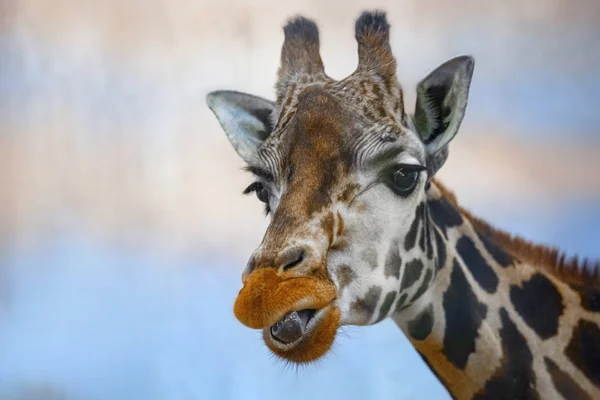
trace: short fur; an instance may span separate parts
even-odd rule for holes
[[[276,356],[296,364],[315,361],[330,351],[340,325],[371,325],[389,317],[395,321],[454,398],[558,398],[565,390],[600,399],[600,268],[568,259],[557,250],[533,244],[499,230],[461,208],[453,194],[433,178],[448,156],[448,145],[457,133],[465,112],[475,59],[470,56],[455,57],[433,70],[417,87],[417,112],[409,127],[389,40],[389,26],[383,12],[363,13],[356,23],[359,63],[355,72],[338,82],[324,75],[316,23],[302,17],[293,18],[284,29],[285,37],[277,83],[277,102],[232,92],[212,92],[208,101],[235,148],[257,180],[246,191],[257,192],[272,217],[268,229],[242,275],[243,286],[235,302],[234,315],[249,328],[262,329],[265,343]],[[293,311],[314,316],[293,327],[301,334],[289,343],[272,333],[272,325]]]
[[[600,291],[600,261],[585,260],[581,261],[576,257],[569,257],[558,249],[534,243],[496,228],[482,219],[475,216],[458,204],[456,196],[439,181],[435,179],[435,183],[443,193],[444,197],[450,201],[472,224],[477,231],[491,238],[517,258],[542,268],[568,284],[592,286]]]

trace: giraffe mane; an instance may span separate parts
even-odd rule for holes
[[[456,196],[437,179],[433,179],[433,183],[437,186],[444,198],[450,202],[471,224],[475,230],[493,240],[518,259],[532,263],[535,267],[543,269],[549,272],[554,276],[566,283],[581,286],[593,286],[600,290],[600,260],[580,259],[576,256],[568,256],[557,248],[534,243],[519,236],[510,234],[493,226],[484,220],[474,215],[458,204]]]

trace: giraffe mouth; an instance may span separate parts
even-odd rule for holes
[[[278,357],[290,362],[302,364],[314,361],[328,352],[335,339],[336,332],[339,327],[340,313],[338,308],[331,303],[323,308],[316,309],[305,309],[289,312],[274,324],[263,329],[263,338],[268,348]]]
[[[311,337],[331,307],[330,306],[319,309],[306,309],[294,311],[287,314],[274,324],[268,327],[263,330],[263,336],[270,338],[269,343],[281,351],[287,352],[295,348],[299,347]]]
[[[270,326],[269,330],[272,338],[277,341],[285,345],[288,345],[300,339],[306,332],[309,324],[315,315],[317,310],[311,309],[303,309],[305,310],[294,311],[287,314],[274,324]]]

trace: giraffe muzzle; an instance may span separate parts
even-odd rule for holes
[[[264,267],[255,270],[245,279],[234,305],[234,314],[241,323],[253,329],[261,329],[265,343],[274,354],[288,361],[299,363],[312,362],[327,353],[334,341],[340,320],[340,311],[335,304],[336,288],[328,278],[315,273],[304,276],[298,276],[291,270],[280,273],[277,269]]]

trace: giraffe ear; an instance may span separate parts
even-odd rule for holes
[[[276,104],[266,99],[253,95],[232,91],[215,91],[208,93],[206,99],[209,107],[217,117],[229,140],[237,152],[244,161],[250,162],[254,159],[257,150],[271,133],[274,126],[273,120],[276,109]]]
[[[418,84],[416,105],[413,122],[417,132],[425,145],[428,158],[428,167],[431,176],[443,165],[448,153],[447,146],[457,133],[463,119],[468,100],[469,90],[474,67],[474,58],[470,56],[460,56],[449,60],[434,70]]]

